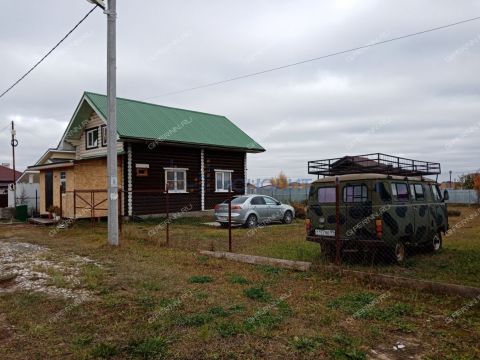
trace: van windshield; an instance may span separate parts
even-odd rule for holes
[[[325,187],[323,188],[319,188],[318,191],[318,202],[321,203],[335,203],[336,201],[336,188],[334,187]]]

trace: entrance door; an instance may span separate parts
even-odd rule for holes
[[[45,211],[48,211],[48,208],[53,205],[53,172],[49,171],[45,173]]]

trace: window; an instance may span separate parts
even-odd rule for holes
[[[232,199],[231,203],[233,204],[231,205],[239,205],[245,203],[245,201],[249,198],[246,196],[239,196],[241,197],[236,197]],[[224,201],[224,203],[228,203],[228,201]]]
[[[432,188],[433,198],[435,202],[441,202],[443,198],[442,197],[440,190],[437,185],[432,185],[431,188]]]
[[[149,173],[149,169],[147,168],[136,168],[136,176],[139,177],[147,177]]]
[[[408,188],[406,183],[392,183],[391,185],[393,198],[397,201],[408,201],[409,199]]]
[[[102,131],[101,136],[102,134],[102,145],[103,147],[107,146],[107,128],[105,125],[101,127]]]
[[[60,171],[60,188],[62,193],[64,193],[66,190],[66,172],[62,171],[61,173]]]
[[[343,198],[345,203],[351,203],[355,202],[358,203],[365,202],[368,200],[367,193],[367,186],[365,185],[355,185],[351,186],[345,186],[344,189],[343,194]]]
[[[264,198],[266,205],[278,205],[277,201],[276,201],[273,199],[269,197],[264,197]]]
[[[186,170],[189,169],[171,168],[165,168],[165,179],[166,187],[170,193],[182,193],[186,192]]]
[[[266,205],[264,198],[260,196],[259,196],[252,198],[250,203],[252,204],[250,205]]]
[[[99,132],[98,128],[94,128],[86,131],[86,148],[88,149],[97,148],[98,146],[98,142]]]
[[[392,199],[390,193],[388,192],[386,183],[380,181],[376,183],[376,190],[378,194],[379,192],[380,197],[383,202],[391,202]]]
[[[410,184],[410,191],[412,199],[419,201],[424,199],[425,198],[424,193],[423,185],[421,184]]]
[[[231,186],[232,182],[232,170],[215,170],[215,191],[218,192],[226,192],[230,191]]]
[[[336,201],[336,188],[334,187],[325,187],[323,188],[319,188],[318,191],[318,202],[321,203],[335,203]]]

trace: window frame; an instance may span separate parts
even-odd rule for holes
[[[264,197],[260,195],[258,195],[253,197],[252,197],[250,201],[250,205],[255,206],[265,206],[266,204]],[[264,202],[260,204],[255,204],[252,202],[256,199],[260,199]]]
[[[412,200],[415,201],[425,201],[425,189],[422,183],[410,183],[410,195]],[[421,187],[422,191],[422,193],[420,194],[417,192],[417,188],[418,186]],[[421,198],[419,198],[419,194],[420,196],[421,194]]]
[[[408,183],[406,182],[391,182],[391,186],[392,196],[393,201],[398,202],[409,202],[411,199],[410,188]],[[400,199],[398,196],[398,190],[397,185],[405,185],[406,189],[407,198],[405,199]],[[393,186],[395,186],[395,193],[393,190]]]
[[[324,187],[319,187],[317,190],[317,202],[320,204],[324,203],[325,204],[332,204],[336,203],[336,187],[334,186],[322,186]],[[320,201],[320,191],[322,190],[326,190],[328,189],[333,189],[334,197],[333,201]]]
[[[225,175],[228,174],[230,187],[232,186],[232,180],[233,176],[232,175],[234,171],[232,170],[218,169],[214,169],[215,177],[214,176],[215,184],[215,192],[220,193],[225,193],[229,192],[230,188],[225,188],[225,179],[226,179]],[[217,175],[221,173],[222,180],[221,178],[222,188],[218,188]]]
[[[107,147],[107,127],[106,125],[102,125],[101,128],[101,146],[103,147]]]
[[[165,191],[167,191],[167,188],[169,193],[188,193],[187,188],[187,174],[188,168],[164,168],[165,174]],[[169,172],[173,172],[174,176],[174,180],[169,180],[174,182],[174,189],[168,189],[168,174]],[[183,173],[183,183],[184,183],[183,189],[179,189],[178,186],[178,181],[182,181],[182,180],[178,180],[178,176],[176,175],[179,173]]]
[[[349,204],[359,204],[368,202],[368,188],[366,184],[353,184],[351,185],[345,185],[343,188],[343,202]],[[348,188],[352,188],[352,192],[351,197],[352,201],[347,201],[349,195],[347,194],[347,190]],[[356,195],[355,190],[357,188],[361,188],[360,195],[360,196]],[[360,199],[360,201],[355,201],[356,199]],[[365,191],[365,197],[364,194],[364,189]]]
[[[61,193],[65,193],[66,191],[67,180],[67,176],[66,171],[60,171],[59,177],[59,181],[60,185]]]
[[[95,149],[99,148],[100,137],[99,136],[99,128],[97,127],[92,127],[94,128],[86,129],[85,132],[85,144],[86,150]],[[90,139],[89,134],[96,132],[97,134],[97,141],[96,145],[89,145],[89,141]]]

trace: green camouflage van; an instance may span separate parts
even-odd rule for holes
[[[442,194],[437,182],[420,176],[401,176],[376,173],[358,173],[324,177],[313,182],[308,196],[306,222],[307,240],[320,243],[323,252],[331,258],[336,252],[337,231],[341,253],[375,251],[381,255],[386,253],[400,263],[404,261],[407,247],[423,247],[435,252],[442,248],[442,236],[448,229],[447,206],[445,202],[448,193]],[[338,185],[338,210],[336,204],[337,192],[337,181]]]

